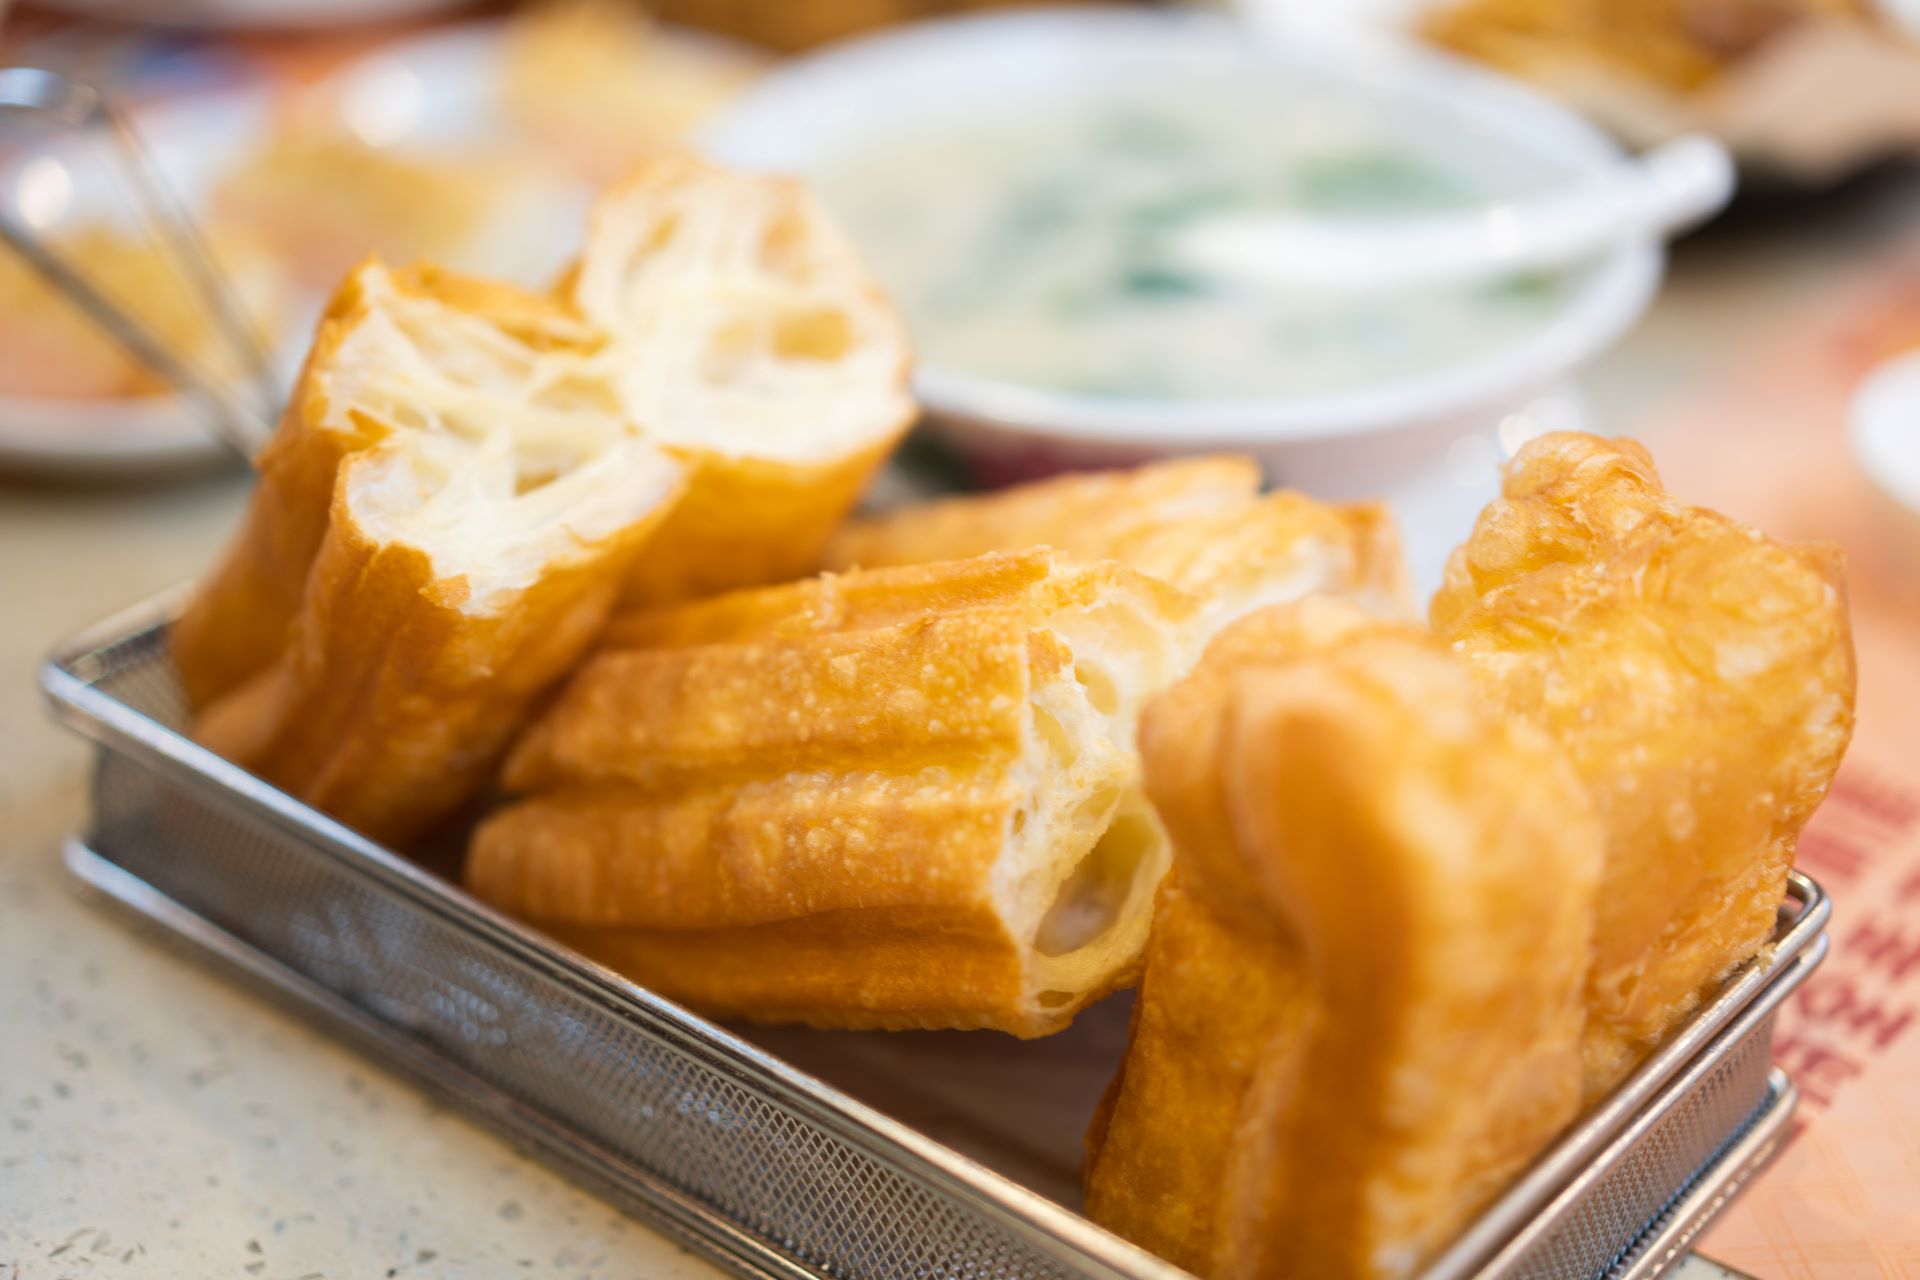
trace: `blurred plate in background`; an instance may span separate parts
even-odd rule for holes
[[[161,172],[220,255],[274,278],[253,292],[273,295],[261,308],[289,382],[325,298],[347,267],[374,252],[398,264],[422,259],[539,288],[554,277],[575,250],[592,190],[640,151],[676,140],[764,65],[762,56],[725,41],[647,25],[624,7],[586,2],[531,7],[512,19],[449,27],[386,46],[298,94],[253,90],[186,95],[137,110],[135,124]],[[116,358],[64,301],[15,278],[31,305],[14,298],[14,359],[0,361],[0,464],[39,471],[178,466],[220,455],[200,428],[200,412]],[[153,273],[133,253],[137,226],[128,188],[105,153],[77,141],[47,141],[0,162],[0,197],[52,237],[126,237],[113,251],[130,259],[128,287],[153,289]],[[115,385],[116,393],[86,394],[89,384]]]
[[[9,298],[0,325],[23,325],[8,338],[10,386],[0,387],[0,462],[17,469],[63,471],[175,468],[222,457],[224,450],[201,426],[201,409],[157,384],[112,395],[87,395],[87,381],[149,380],[66,301],[43,289],[9,253],[7,276],[13,288],[31,290],[32,306],[60,312],[34,311],[24,298]],[[160,255],[141,229],[132,191],[107,150],[72,137],[24,148],[0,163],[0,196],[12,213],[47,236],[113,234],[128,254]],[[198,211],[218,173],[238,160],[269,119],[269,99],[263,92],[224,92],[156,106],[133,114],[151,155],[187,208]],[[28,394],[20,379],[30,378],[46,393]],[[70,370],[47,367],[68,358],[77,363]],[[154,274],[143,269],[135,277],[144,288]],[[60,349],[40,351],[41,341]],[[179,284],[169,272],[166,287]]]
[[[1251,24],[1283,42],[1337,45],[1371,39],[1420,40],[1515,75],[1579,110],[1633,146],[1648,146],[1684,133],[1705,132],[1717,136],[1737,153],[1750,185],[1771,189],[1823,190],[1890,158],[1920,153],[1920,3],[1915,0],[1653,0],[1649,3],[1604,5],[1554,0],[1234,0]]]
[[[84,16],[167,26],[218,28],[322,28],[401,19],[453,8],[464,0],[41,0],[43,7]]]

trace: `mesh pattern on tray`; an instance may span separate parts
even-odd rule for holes
[[[991,1222],[828,1135],[751,1087],[614,1011],[319,858],[291,853],[279,831],[168,786],[135,765],[109,758],[100,771],[97,841],[116,861],[205,918],[445,1056],[487,1083],[568,1125],[805,1266],[847,1277],[1063,1278],[1073,1274]]]
[[[572,985],[365,874],[243,800],[107,749],[100,754],[91,842],[97,851],[200,916],[630,1166],[630,1194],[646,1202],[651,1181],[694,1201],[807,1270],[852,1280],[1043,1280],[1116,1275],[1115,1269],[1063,1240],[1028,1231],[911,1173],[913,1157],[884,1163],[822,1128],[754,1081],[752,1070],[682,1041],[643,1006]],[[1769,1045],[1761,1033],[1746,1040],[1585,1199],[1502,1276],[1598,1278],[1629,1259],[1633,1245],[1763,1105]],[[184,704],[157,630],[96,651],[74,666],[105,692],[165,725],[180,726]]]
[[[1651,1127],[1601,1183],[1558,1222],[1555,1230],[1526,1252],[1502,1276],[1520,1280],[1624,1274],[1636,1260],[1634,1245],[1656,1225],[1710,1162],[1702,1152],[1717,1154],[1738,1139],[1765,1104],[1771,1060],[1771,1017],[1744,1039],[1660,1121]]]

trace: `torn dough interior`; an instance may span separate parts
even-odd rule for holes
[[[1026,991],[1040,1012],[1073,1007],[1104,991],[1144,950],[1155,891],[1171,860],[1168,839],[1142,789],[1134,731],[1143,702],[1178,674],[1184,646],[1169,636],[1167,626],[1119,591],[1048,618],[1044,630],[1066,646],[1069,659],[1030,688],[1018,784],[1025,801],[1016,807],[991,886],[1000,915],[1027,957]]]
[[[331,417],[362,414],[390,427],[393,433],[348,470],[345,501],[367,535],[380,542],[413,545],[431,558],[436,579],[465,578],[464,612],[483,615],[513,594],[531,587],[546,567],[647,517],[680,484],[680,467],[640,437],[587,366],[579,345],[587,331],[559,332],[553,345],[533,346],[483,317],[431,298],[396,291],[382,273],[369,280],[374,305],[342,342],[326,378]]]
[[[688,158],[664,159],[600,198],[571,293],[583,313],[615,338],[597,363],[628,416],[663,444],[797,465],[837,459],[889,439],[914,413],[904,380],[910,357],[906,336],[890,306],[871,284],[856,254],[810,194],[799,183],[719,170]]]

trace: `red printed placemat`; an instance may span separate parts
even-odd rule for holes
[[[1795,1137],[1772,1169],[1735,1204],[1702,1244],[1703,1252],[1771,1280],[1920,1277],[1920,546],[1902,546],[1899,525],[1885,518],[1882,499],[1855,466],[1848,445],[1848,413],[1854,388],[1876,364],[1920,344],[1920,245],[1837,306],[1797,326],[1791,337],[1736,363],[1725,380],[1632,432],[1649,443],[1673,491],[1790,539],[1836,539],[1847,551],[1859,676],[1859,728],[1834,790],[1803,836],[1798,862],[1835,897],[1832,957],[1782,1012],[1775,1054],[1803,1091]]]

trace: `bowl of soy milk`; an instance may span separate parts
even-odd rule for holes
[[[1499,205],[1621,159],[1617,145],[1570,112],[1493,74],[1411,47],[1372,47],[1335,58],[1260,41],[1226,15],[1191,11],[1081,7],[923,22],[830,48],[775,72],[719,119],[704,141],[722,159],[806,175],[898,303],[916,342],[919,390],[932,426],[987,477],[1001,479],[1176,453],[1228,449],[1258,454],[1279,481],[1333,497],[1391,494],[1482,459],[1540,427],[1571,424],[1557,388],[1633,323],[1656,290],[1664,259],[1657,240],[1622,238],[1585,262],[1458,283],[1354,291],[1223,279],[1191,272],[1167,246],[1198,219],[1270,211],[1342,219]]]

